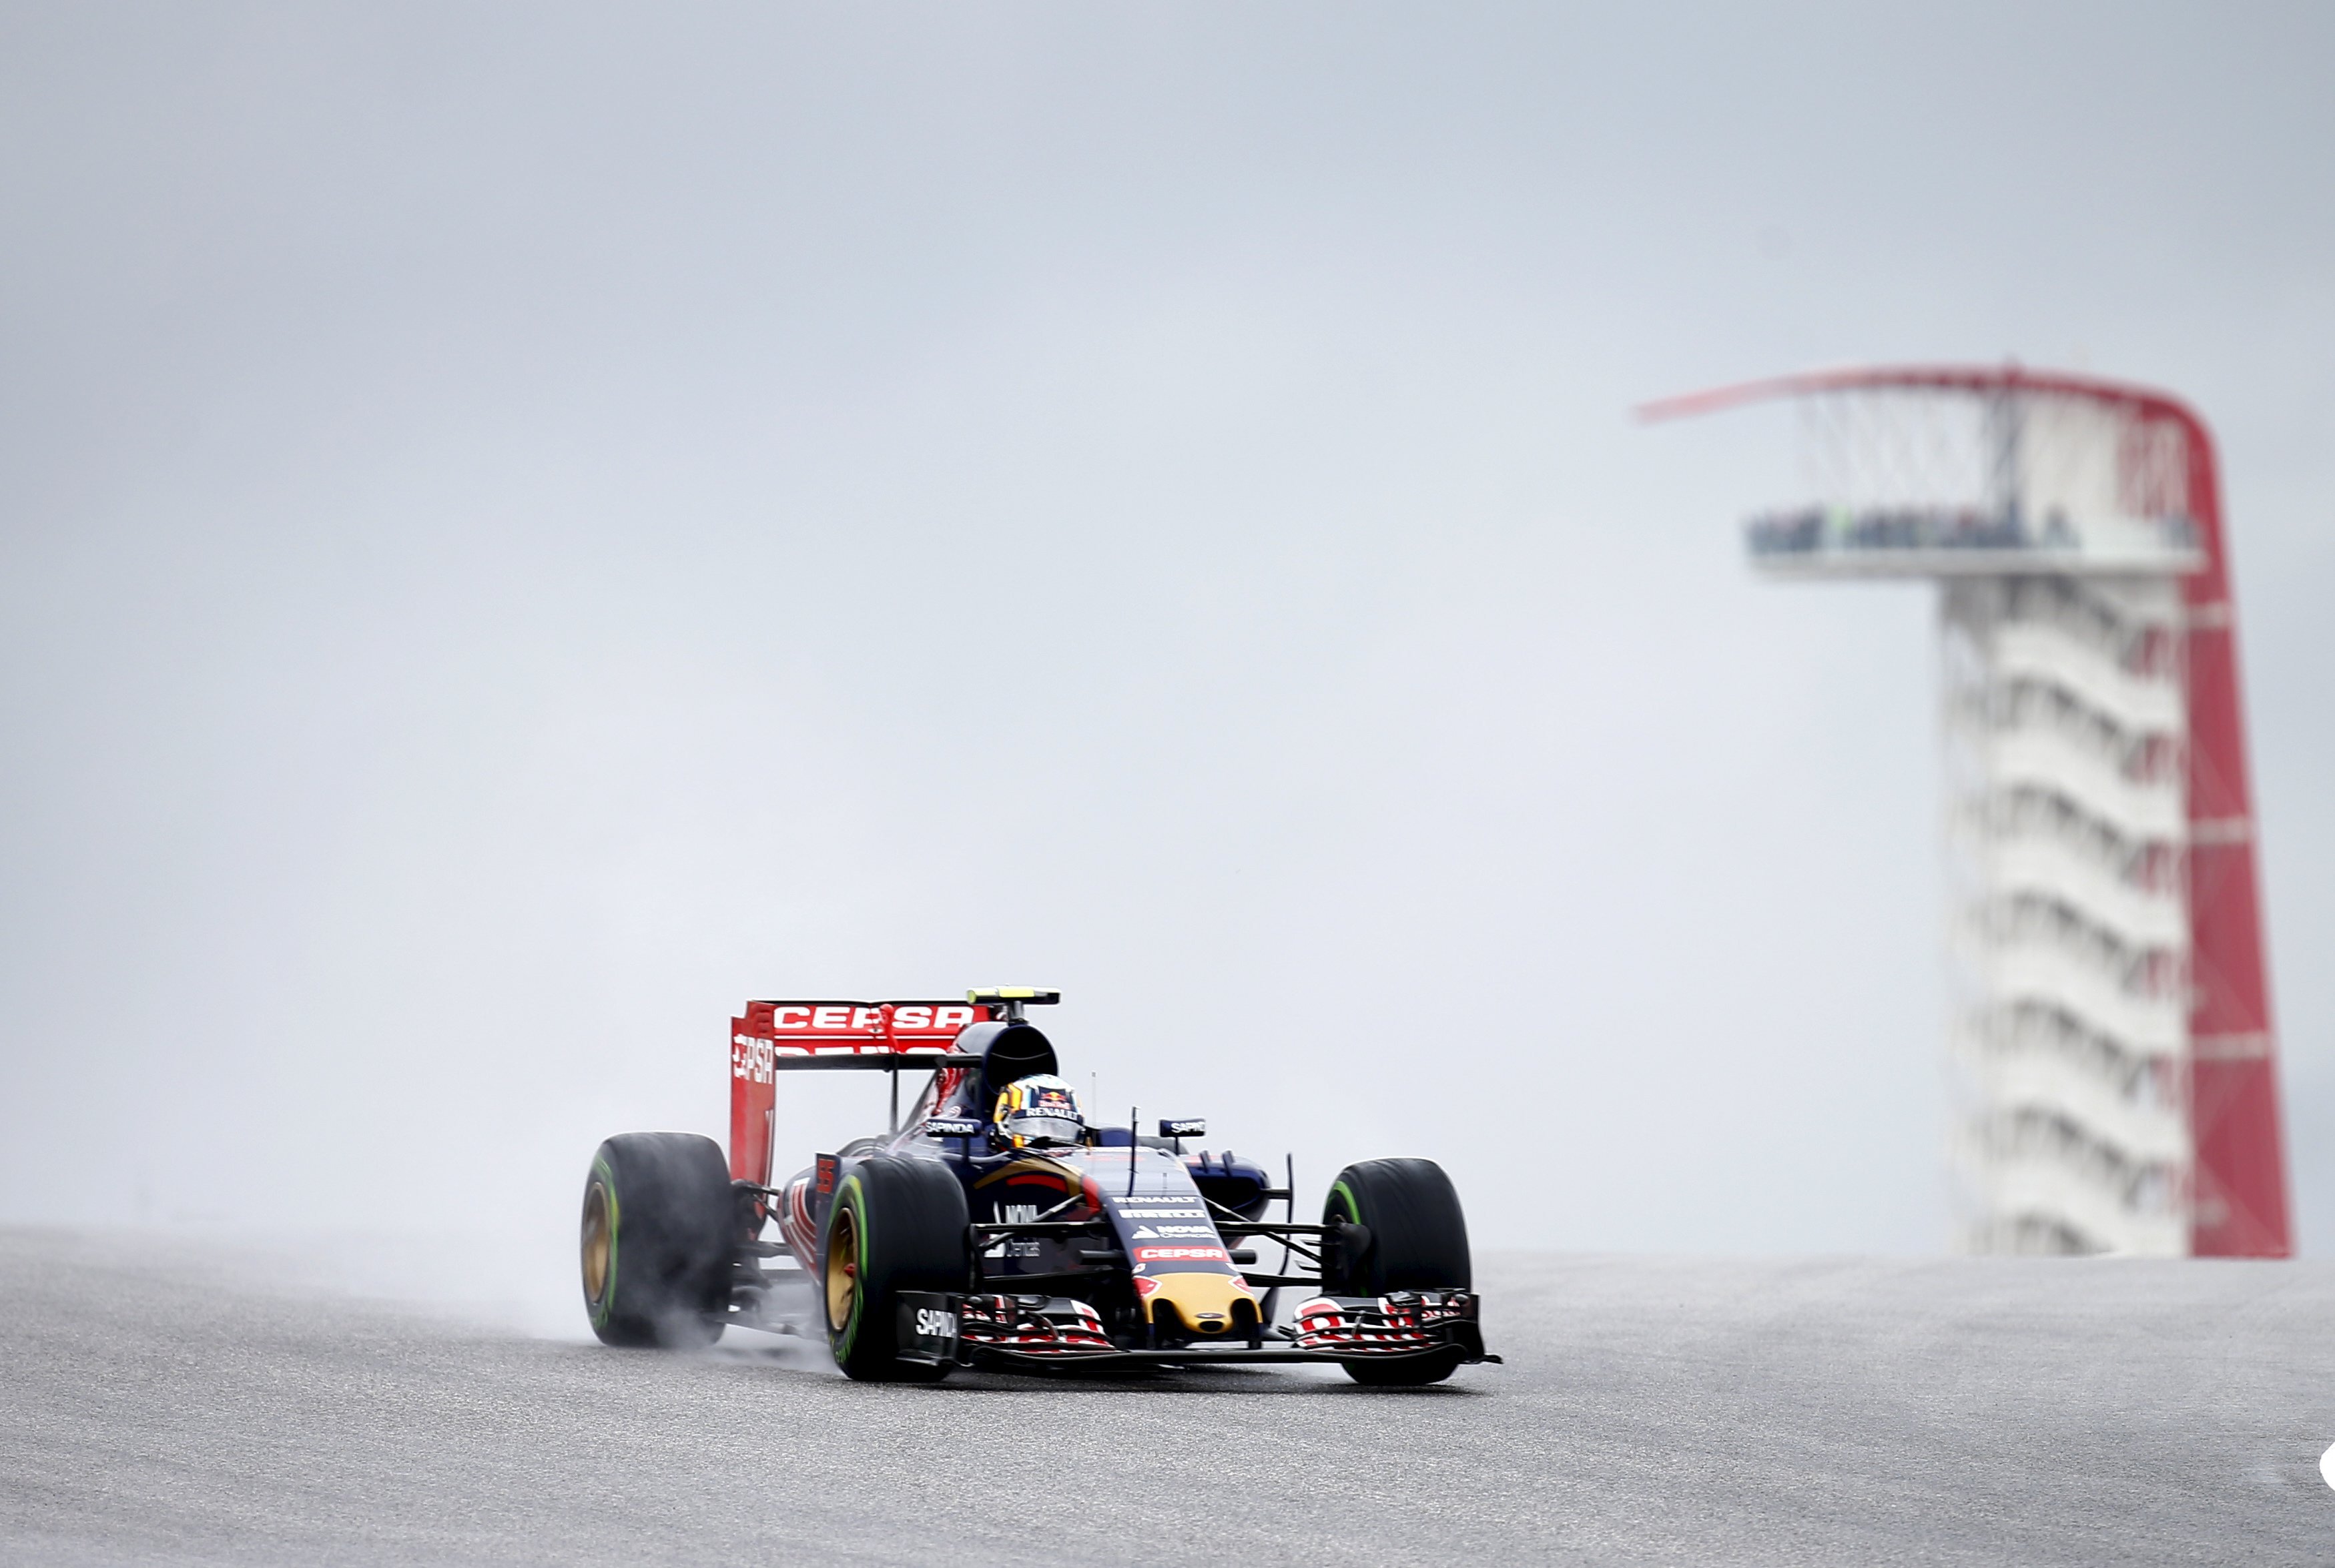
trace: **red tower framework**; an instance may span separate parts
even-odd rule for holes
[[[2179,400],[2154,390],[2078,376],[2010,367],[1911,366],[1816,373],[1732,386],[1649,405],[1650,420],[1703,413],[1764,400],[1906,402],[1962,406],[1980,431],[1977,495],[1906,498],[1861,509],[1836,498],[1753,525],[1754,560],[1786,576],[1934,576],[1946,585],[1943,622],[1949,627],[1992,586],[2004,605],[2054,593],[2112,617],[2121,583],[2146,628],[2146,583],[2178,583],[2161,616],[2178,655],[2162,671],[2181,699],[2170,738],[2181,753],[2165,789],[2181,789],[2186,828],[2172,845],[2188,930],[2174,965],[2187,999],[2185,1036],[2156,1061],[2179,1073],[2188,1133],[2171,1203],[2186,1216],[2186,1251],[2197,1255],[2284,1257],[2292,1250],[2226,533],[2214,443],[2201,418]],[[2100,524],[2034,493],[2039,447],[2080,423],[2098,456]],[[1979,700],[2000,712],[2005,692],[1989,690]]]

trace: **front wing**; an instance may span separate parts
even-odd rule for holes
[[[1484,1350],[1475,1293],[1463,1291],[1399,1292],[1381,1298],[1317,1296],[1299,1304],[1294,1327],[1266,1331],[1256,1338],[1159,1348],[1125,1349],[1111,1341],[1092,1305],[1073,1299],[954,1292],[903,1292],[898,1304],[897,1341],[901,1360],[929,1365],[1028,1370],[1038,1366],[1290,1362],[1395,1361],[1446,1355],[1457,1349],[1463,1363],[1501,1361]]]

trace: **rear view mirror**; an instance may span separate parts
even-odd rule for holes
[[[977,1118],[935,1117],[926,1118],[923,1124],[923,1133],[929,1137],[972,1137],[983,1133],[985,1124]]]
[[[1158,1122],[1158,1136],[1168,1138],[1198,1137],[1206,1136],[1206,1121],[1203,1118],[1163,1119]]]

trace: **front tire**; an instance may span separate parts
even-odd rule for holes
[[[1361,1162],[1344,1168],[1333,1183],[1323,1211],[1324,1226],[1352,1226],[1339,1250],[1337,1270],[1326,1285],[1331,1295],[1381,1297],[1398,1291],[1471,1289],[1472,1267],[1464,1215],[1453,1184],[1439,1165],[1424,1159],[1402,1158]],[[1353,1380],[1367,1386],[1422,1386],[1445,1380],[1461,1365],[1464,1351],[1395,1361],[1355,1360],[1340,1363]]]
[[[881,1156],[859,1163],[843,1178],[830,1208],[819,1251],[821,1294],[830,1346],[839,1369],[857,1380],[937,1380],[948,1369],[900,1360],[897,1338],[898,1297],[902,1292],[951,1292],[964,1290],[968,1273],[968,1207],[963,1188],[951,1170],[933,1160]]]
[[[596,1335],[606,1344],[626,1347],[697,1348],[712,1344],[723,1331],[728,1308],[735,1207],[727,1163],[714,1140],[693,1133],[650,1132],[619,1135],[605,1141],[595,1155],[585,1192],[581,1232],[582,1281],[586,1311]]]

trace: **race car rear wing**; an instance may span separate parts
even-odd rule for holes
[[[938,1067],[976,1059],[954,1059],[949,1050],[962,1029],[1005,1016],[1008,1003],[993,992],[975,992],[974,1001],[757,1001],[732,1021],[731,1165],[732,1177],[767,1186],[770,1180],[776,1074],[782,1071],[849,1070],[888,1071]]]

